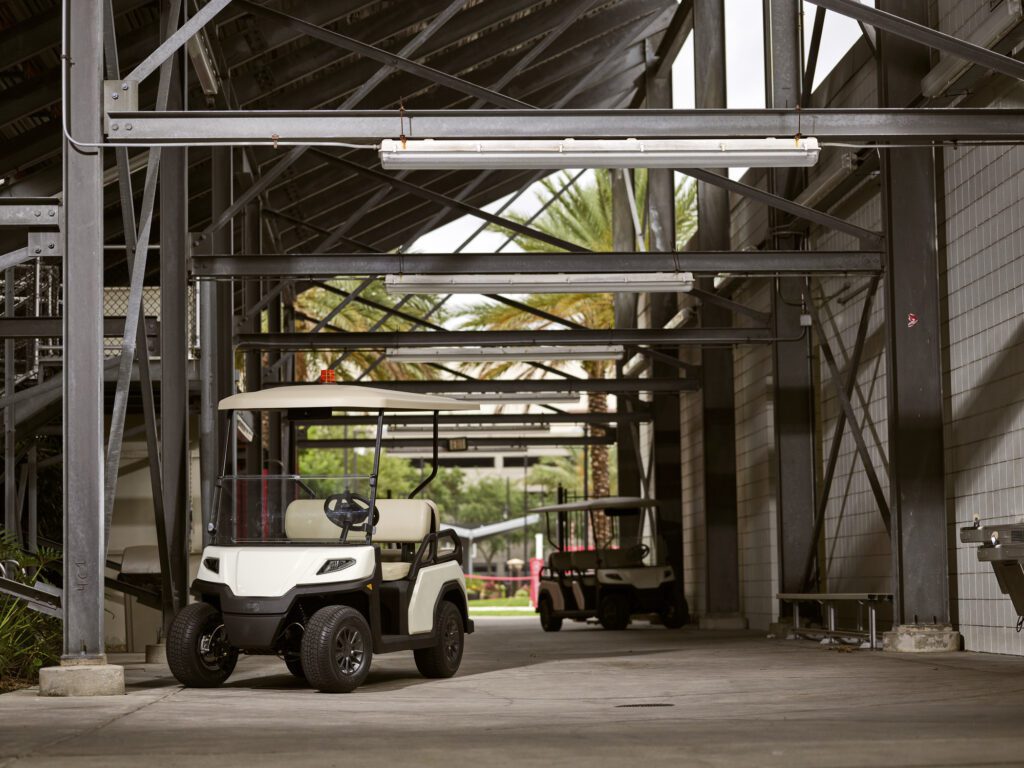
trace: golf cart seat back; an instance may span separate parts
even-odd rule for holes
[[[617,549],[601,550],[601,564],[603,568],[618,568],[641,567],[644,565],[643,559],[644,551],[644,547],[639,544],[635,544],[628,547]]]
[[[602,568],[616,568],[639,567],[643,565],[643,549],[641,545],[633,545],[623,549],[580,550],[551,553],[549,563],[551,568],[555,570],[565,570],[588,571],[597,569],[599,561]]]
[[[550,555],[549,564],[552,569],[565,571],[569,570],[582,571],[594,570],[597,566],[597,553],[593,550],[578,550],[574,551],[555,552]]]
[[[411,563],[403,561],[403,544],[419,545],[429,533],[438,530],[438,511],[432,501],[418,499],[378,499],[376,503],[380,516],[374,535],[374,541],[381,544],[382,578],[385,582],[405,578],[410,573]],[[325,540],[336,539],[340,534],[339,528],[328,520],[324,513],[324,499],[303,499],[291,502],[285,512],[285,534],[291,540]],[[351,532],[348,541],[359,542],[364,538],[364,532]]]

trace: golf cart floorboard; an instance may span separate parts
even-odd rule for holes
[[[597,613],[596,610],[573,610],[571,611],[552,611],[551,615],[555,618],[558,618],[574,620],[584,620],[590,618],[596,617]]]
[[[374,650],[378,653],[383,653],[432,647],[436,644],[437,640],[433,632],[427,632],[414,635],[381,635],[378,641],[379,645]]]

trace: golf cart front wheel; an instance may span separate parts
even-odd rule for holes
[[[306,627],[301,646],[301,668],[310,684],[322,692],[335,693],[347,693],[356,689],[367,678],[372,658],[372,636],[366,620],[360,612],[348,606],[328,606],[316,612]]]
[[[553,616],[553,606],[551,598],[544,594],[540,599],[539,604],[539,611],[540,621],[542,628],[545,632],[558,632],[562,627],[562,619]]]
[[[599,622],[606,630],[623,630],[627,628],[630,622],[631,615],[629,601],[625,594],[613,592],[603,596],[600,602],[598,613]]]
[[[237,662],[238,650],[230,646],[225,633],[222,614],[211,605],[206,603],[193,603],[182,609],[171,623],[166,642],[168,663],[174,677],[186,687],[207,688],[219,686],[230,676]]]
[[[464,631],[462,615],[457,606],[445,599],[440,603],[435,619],[435,627],[437,631],[437,643],[430,647],[414,650],[414,656],[417,668],[425,678],[448,678],[453,676],[460,667],[464,646]]]

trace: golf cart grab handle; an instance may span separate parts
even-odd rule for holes
[[[415,583],[415,576],[419,569],[448,562],[454,561],[463,566],[463,548],[461,540],[453,529],[445,529],[437,532],[428,533],[424,538],[411,567],[409,578],[411,582]],[[438,554],[439,542],[444,539],[449,539],[454,543],[451,551],[441,555]]]

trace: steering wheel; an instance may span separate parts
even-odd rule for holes
[[[380,512],[371,501],[365,497],[347,489],[341,493],[328,496],[324,503],[324,512],[329,521],[342,529],[339,540],[344,541],[350,531],[366,531],[371,507],[373,511],[372,520],[368,525],[375,526],[379,522]]]

